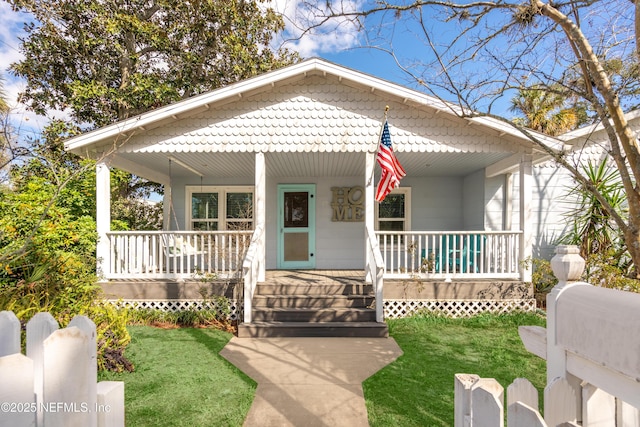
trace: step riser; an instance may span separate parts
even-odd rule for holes
[[[348,307],[357,308],[368,308],[374,301],[373,297],[321,297],[269,296],[254,296],[253,305],[254,309],[265,308],[312,308],[316,309],[337,308],[344,308]]]
[[[309,328],[290,326],[285,328],[273,327],[258,327],[250,325],[240,325],[238,329],[238,338],[264,338],[287,337],[347,337],[370,338],[388,338],[388,329],[380,327],[349,327],[337,328],[333,327]]]
[[[375,315],[375,311],[342,311],[338,312],[332,311],[300,312],[296,312],[295,310],[281,311],[276,312],[270,311],[255,310],[253,313],[253,320],[258,321],[296,322],[372,322],[376,320]]]
[[[294,273],[290,276],[286,276],[269,283],[262,283],[257,286],[253,297],[252,324],[243,323],[238,326],[238,338],[297,337],[355,337],[370,338],[388,337],[388,329],[386,323],[377,323],[375,310],[371,309],[374,299],[372,285],[365,284],[363,278],[336,277],[332,278],[319,274],[303,273],[298,281]]]
[[[341,284],[327,285],[289,285],[267,284],[261,284],[256,287],[255,295],[365,295],[373,293],[373,289],[371,285],[345,285]]]

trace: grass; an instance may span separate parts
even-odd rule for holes
[[[517,327],[521,325],[545,325],[545,318],[532,314],[488,315],[465,319],[452,319],[430,316],[415,317],[388,321],[391,335],[403,350],[403,356],[367,380],[363,385],[370,426],[453,426],[454,375],[460,372],[495,378],[506,388],[516,377],[526,377],[541,391],[546,381],[545,362],[525,350],[517,334]],[[125,381],[126,427],[151,426],[241,426],[253,400],[256,384],[217,354],[233,335],[213,329],[182,328],[178,329],[160,329],[147,326],[130,326],[132,340],[126,354],[136,367],[133,373],[100,373],[100,380]]]
[[[176,329],[161,329],[144,326],[130,326],[129,330],[133,340],[125,353],[135,366],[135,372],[120,374],[105,372],[99,374],[99,380],[125,381],[125,393],[126,423],[127,427],[155,426],[241,426],[252,402],[255,392],[256,383],[217,354],[233,335],[213,329],[184,328]]]
[[[363,385],[370,426],[452,426],[454,421],[454,374],[459,373],[477,374],[481,377],[494,378],[505,388],[517,377],[526,377],[541,392],[546,384],[546,368],[545,361],[527,352],[521,342],[516,329],[521,325],[545,325],[545,318],[532,314],[521,313],[501,316],[485,315],[467,319],[451,319],[429,316],[389,320],[390,333],[405,353],[395,362],[368,379]]]

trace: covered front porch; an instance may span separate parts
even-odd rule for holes
[[[300,268],[360,270],[375,293],[377,322],[384,318],[384,281],[412,279],[443,283],[482,280],[530,282],[530,271],[523,261],[531,255],[531,231],[527,228],[530,205],[531,156],[523,155],[509,167],[520,175],[516,197],[504,187],[513,184],[495,168],[496,158],[514,158],[506,153],[479,156],[473,153],[439,154],[413,154],[403,160],[409,176],[398,190],[388,197],[392,204],[384,213],[372,195],[377,182],[375,153],[361,153],[261,153],[232,155],[204,154],[198,157],[176,153],[166,160],[165,229],[154,231],[111,231],[109,225],[109,164],[102,162],[97,165],[98,198],[104,205],[98,209],[98,270],[102,280],[119,282],[153,280],[190,281],[234,280],[242,284],[235,293],[245,322],[251,322],[253,301],[258,283],[264,282],[266,269],[283,269],[280,258],[286,255],[282,213],[285,209],[284,193],[292,188],[298,196],[301,189],[309,189],[305,214],[314,218],[304,229],[312,233],[314,238],[305,238],[305,247],[293,246],[293,259],[305,261]],[[210,200],[208,191],[219,191],[231,201],[237,194],[250,195],[250,214],[240,219],[228,212],[218,215],[226,220],[197,217],[200,211],[194,208],[196,201]],[[204,169],[204,165],[221,163],[219,156],[237,176],[231,177],[220,176],[220,169]],[[426,172],[419,169],[427,159],[438,157],[443,164]],[[505,230],[504,225],[514,226],[504,218],[515,213],[518,230]],[[218,230],[198,229],[206,221],[217,221]],[[307,174],[294,173],[293,167],[307,161]],[[498,201],[509,205],[499,205],[499,216],[487,208]],[[470,226],[489,223],[501,226],[496,230]],[[444,226],[438,230],[415,229],[429,224]],[[147,166],[161,172],[163,167],[160,161]],[[475,189],[483,194],[480,198],[468,189]],[[470,228],[453,228],[457,224]]]
[[[96,183],[97,189],[98,273],[103,280],[151,279],[182,280],[231,277],[243,280],[245,321],[251,321],[251,303],[257,283],[264,282],[266,270],[324,269],[364,271],[375,292],[377,321],[382,321],[383,280],[420,278],[445,282],[466,279],[531,280],[531,272],[524,260],[531,258],[533,241],[533,164],[546,158],[526,137],[504,123],[484,117],[460,117],[455,107],[421,93],[316,59],[307,61],[167,106],[77,137],[64,144],[67,150],[97,160]],[[112,231],[110,225],[110,171],[113,166],[164,185],[164,229],[156,231]],[[389,129],[395,153],[408,174],[397,189],[380,204],[373,199],[380,173],[376,158],[386,108],[390,108]]]

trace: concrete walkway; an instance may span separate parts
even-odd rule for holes
[[[244,423],[244,427],[289,426],[346,426],[351,427],[368,426],[367,413],[361,383],[367,378],[403,354],[393,338],[240,338],[234,337],[219,354],[233,364],[258,383],[254,402]]]

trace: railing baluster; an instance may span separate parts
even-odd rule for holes
[[[476,277],[519,278],[519,262],[518,257],[521,232],[515,231],[478,231],[422,232],[418,231],[400,232],[385,232],[376,232],[386,268],[386,275],[404,277],[413,274],[426,274],[435,278],[458,277],[472,278]],[[422,268],[423,257],[430,264],[430,268]]]

